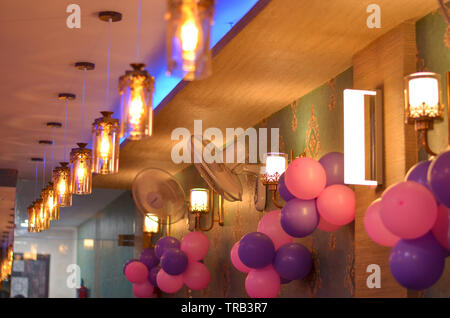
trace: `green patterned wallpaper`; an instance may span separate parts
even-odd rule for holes
[[[448,112],[446,84],[446,72],[450,70],[450,27],[446,24],[440,10],[436,11],[424,17],[416,23],[416,32],[418,52],[418,68],[424,67],[425,70],[435,72],[441,74],[442,78],[443,96],[446,105],[445,120],[434,124],[434,129],[429,131],[429,136],[430,146],[433,151],[438,153],[446,149],[448,145]],[[446,268],[443,275],[436,285],[422,294],[426,297],[450,297],[450,264],[447,260]]]
[[[349,69],[343,73],[277,112],[255,127],[280,128],[280,151],[288,152],[292,148],[296,154],[306,152],[308,156],[316,158],[331,151],[343,151],[343,89],[353,88],[353,70]],[[244,286],[246,275],[237,271],[231,263],[229,256],[232,246],[245,234],[256,231],[257,224],[263,214],[256,211],[253,204],[255,176],[240,176],[244,191],[243,201],[234,203],[225,202],[225,227],[216,225],[211,232],[206,233],[211,243],[211,249],[205,261],[211,273],[211,284],[206,290],[197,292],[190,291],[185,286],[175,297],[247,297]],[[315,262],[315,269],[307,279],[282,286],[280,297],[351,297],[354,291],[354,257],[353,248],[354,236],[353,223],[331,234],[317,230],[308,238],[295,240],[307,246],[313,253]],[[206,186],[194,167],[191,166],[176,175],[187,195],[191,188]],[[172,235],[180,239],[188,232],[186,222],[179,222],[172,226]],[[276,209],[271,205],[265,208],[269,211]]]

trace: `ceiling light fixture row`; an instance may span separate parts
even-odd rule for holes
[[[92,125],[92,140],[93,149],[88,149],[86,143],[78,143],[78,148],[71,149],[69,161],[66,160],[66,151],[68,108],[69,101],[75,100],[75,94],[62,93],[57,97],[65,102],[66,107],[64,129],[64,159],[57,168],[53,167],[54,155],[54,141],[43,143],[52,145],[52,173],[50,182],[41,192],[41,196],[28,207],[28,232],[38,232],[48,229],[51,221],[59,220],[59,209],[72,206],[72,194],[81,195],[92,194],[92,173],[105,175],[117,173],[119,166],[119,138],[126,138],[134,142],[151,136],[153,131],[153,111],[152,98],[156,79],[146,71],[144,63],[131,63],[132,68],[119,78],[119,91],[121,98],[121,120],[112,118],[112,112],[102,111],[102,117],[96,119]],[[203,79],[211,75],[211,61],[210,40],[214,11],[214,0],[168,0],[168,8],[166,16],[168,24],[167,43],[168,73],[175,76],[180,76],[189,81]],[[114,11],[103,11],[98,14],[100,20],[109,23],[108,38],[108,54],[106,107],[109,103],[109,88],[111,23],[122,21],[122,14]],[[90,62],[77,62],[74,67],[85,72],[95,69],[95,64]],[[137,61],[140,57],[140,2],[139,9],[137,44]],[[83,77],[83,91],[81,127],[84,127],[85,85],[85,77]],[[43,183],[45,183],[45,159],[33,157],[32,161],[43,162]],[[62,123],[51,122],[46,125],[52,128],[62,128]]]

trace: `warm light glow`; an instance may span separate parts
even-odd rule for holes
[[[266,154],[265,163],[265,173],[264,171],[265,178],[272,180],[273,182],[277,182],[280,177],[286,170],[287,163],[287,159],[286,154],[280,153],[268,153]]]
[[[440,78],[439,74],[424,72],[422,73],[417,73],[409,75],[405,78],[406,84],[406,92],[405,96],[406,100],[406,108],[407,116],[411,119],[426,119],[440,117],[442,114],[441,106],[442,102],[441,99]]]
[[[84,239],[83,241],[83,245],[85,249],[92,250],[94,247],[94,240],[92,239]]]
[[[345,184],[366,185],[377,186],[377,181],[366,180],[365,141],[365,95],[377,96],[377,91],[370,91],[347,89],[344,92],[344,180]]]
[[[142,87],[136,87],[134,91],[132,93],[132,98],[130,103],[129,112],[129,120],[130,124],[134,125],[138,125],[141,123],[141,119],[145,112],[143,99],[142,98]]]
[[[197,188],[195,189],[191,189],[190,204],[190,209],[192,213],[207,213],[209,210],[209,192],[207,189]]]
[[[187,72],[195,71],[195,66],[196,52],[199,41],[199,37],[201,28],[198,27],[192,7],[186,6],[182,8],[185,19],[183,23],[180,28],[180,37],[182,52],[183,66],[183,70]]]
[[[110,155],[111,151],[111,147],[110,140],[107,135],[107,134],[104,133],[101,139],[100,151],[100,155],[104,160],[108,158]]]
[[[122,120],[120,135],[122,137],[126,137],[131,140],[140,140],[152,135],[153,115],[152,100],[152,96],[154,88],[154,79],[145,69],[144,71],[145,64],[131,64],[133,71],[128,71],[119,79],[119,87],[120,93],[125,95],[122,100],[123,102],[123,108],[121,105],[121,122]]]
[[[82,195],[86,195],[92,193],[92,151],[86,148],[86,143],[80,143],[77,145],[81,148],[76,148],[72,149],[71,154],[70,163],[71,161],[72,183],[72,188],[73,194]]]
[[[210,46],[211,26],[213,22],[214,8],[214,0],[182,0],[168,0],[168,12],[166,16],[168,20],[168,30],[167,37],[168,69],[169,73],[177,76],[181,76],[186,80],[193,80],[207,78],[211,73],[211,53]]]
[[[67,165],[67,163],[61,163],[62,166],[57,168],[53,170],[52,182],[54,186],[54,193],[56,200],[56,204],[60,207],[67,207],[72,205],[72,197],[70,169]]]
[[[148,233],[158,233],[159,229],[159,220],[158,216],[151,214],[146,214],[144,220],[144,227],[143,232]]]

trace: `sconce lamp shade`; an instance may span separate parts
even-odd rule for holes
[[[168,21],[167,44],[167,49],[168,69],[170,74],[182,77],[186,80],[204,79],[211,74],[211,55],[210,46],[211,26],[213,22],[214,8],[214,0],[168,0],[168,11],[166,16]]]
[[[58,207],[70,207],[72,204],[72,193],[71,172],[67,162],[62,162],[60,167],[54,168],[52,175],[52,181],[54,189]]]
[[[103,117],[96,119],[93,124],[93,172],[99,174],[112,174],[118,172],[119,162],[119,140],[118,136],[119,130],[119,120],[111,118],[112,112],[101,112]]]
[[[209,211],[209,192],[207,189],[199,188],[194,188],[196,189],[191,189],[190,200],[190,209],[191,213],[208,213]]]
[[[265,165],[263,177],[263,183],[266,185],[277,185],[278,181],[281,176],[285,171],[287,167],[287,155],[283,153],[267,153],[265,156]]]
[[[75,148],[71,150],[70,157],[70,161],[72,184],[72,188],[73,194],[84,195],[92,193],[92,150],[85,148],[88,145],[84,143],[78,143],[79,148]]]
[[[144,225],[143,232],[146,233],[150,233],[154,234],[159,232],[159,217],[153,214],[147,213],[145,216],[144,221]]]
[[[442,118],[444,110],[444,105],[442,101],[441,76],[438,74],[430,72],[421,72],[419,73],[415,73],[405,77],[405,108],[406,122],[408,123],[412,121],[428,121],[437,118]]]
[[[122,96],[121,117],[121,128],[120,137],[127,137],[131,140],[139,140],[152,135],[153,116],[152,99],[154,88],[154,77],[150,76],[148,72],[144,70],[145,64],[131,64],[133,71],[127,71],[125,75],[121,76],[119,80],[119,91]]]

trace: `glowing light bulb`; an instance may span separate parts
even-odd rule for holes
[[[105,136],[106,135],[102,136],[100,146],[100,158],[101,156],[104,160],[108,158],[111,151],[111,147],[110,140],[107,135]]]
[[[195,67],[196,53],[199,42],[200,29],[197,24],[192,12],[186,9],[184,10],[187,17],[183,23],[180,28],[180,38],[182,51],[183,67],[183,71],[194,71]]]
[[[66,183],[64,179],[60,179],[59,183],[58,184],[58,190],[60,194],[61,195],[65,195],[67,190]]]
[[[78,183],[80,184],[84,183],[84,180],[87,174],[86,167],[86,163],[85,165],[84,161],[80,161],[80,162],[77,168],[76,173],[78,179]]]
[[[142,88],[136,88],[132,97],[129,110],[129,120],[132,125],[139,125],[141,121],[141,117],[143,116],[144,112],[144,102],[141,94]]]

